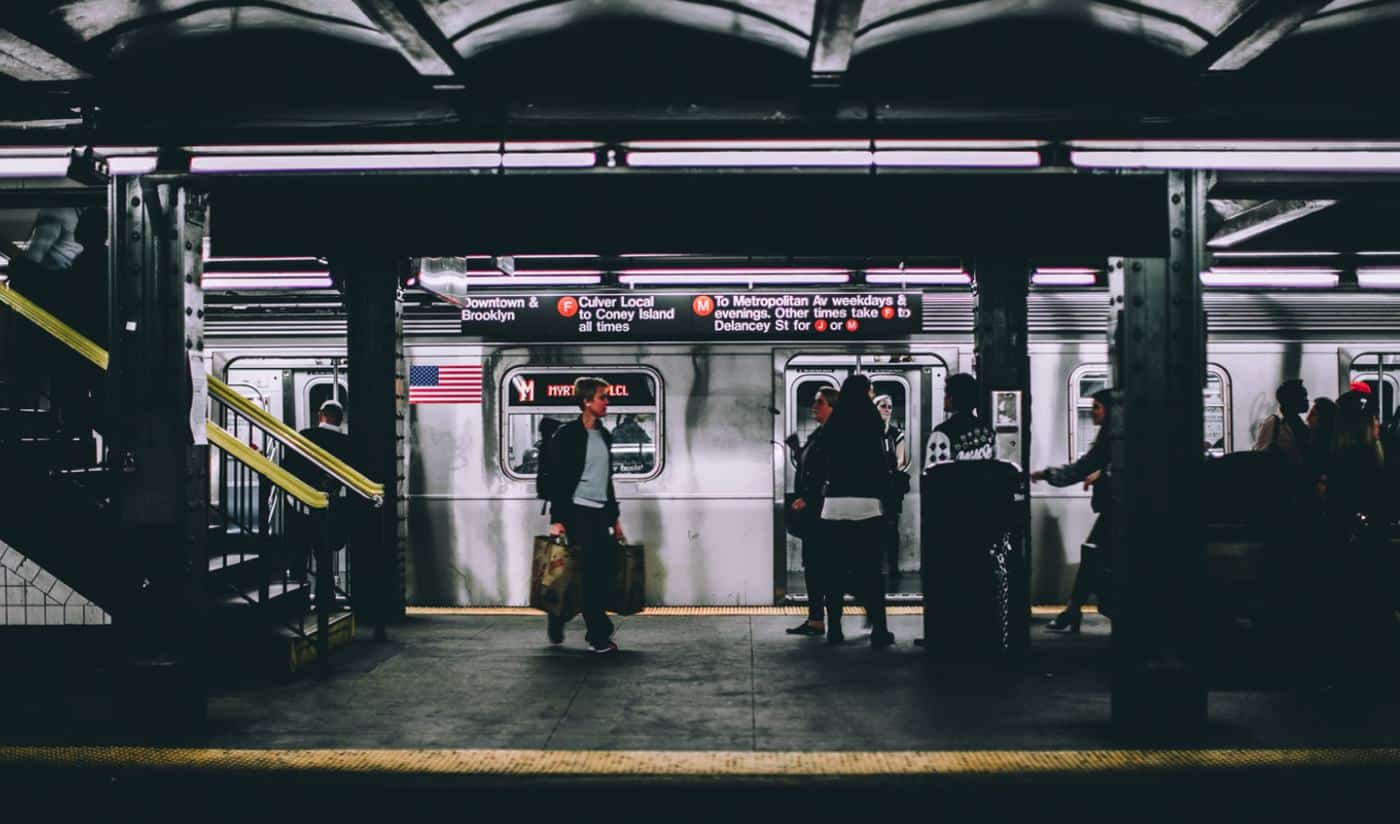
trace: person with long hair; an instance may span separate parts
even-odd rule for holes
[[[1101,608],[1104,602],[1103,581],[1107,571],[1112,533],[1112,501],[1104,478],[1110,471],[1110,443],[1106,435],[1112,389],[1104,389],[1093,394],[1092,419],[1099,429],[1092,446],[1082,457],[1072,463],[1031,472],[1031,481],[1047,481],[1053,486],[1062,487],[1081,482],[1086,489],[1092,487],[1091,507],[1099,515],[1087,538],[1070,600],[1066,608],[1047,625],[1048,630],[1079,632],[1082,616],[1082,608],[1091,594],[1098,593]]]
[[[1335,402],[1325,397],[1317,397],[1306,417],[1305,422],[1310,432],[1306,461],[1306,466],[1310,476],[1309,481],[1314,482],[1323,474],[1331,448],[1334,433],[1337,406]]]
[[[895,643],[887,624],[881,575],[880,535],[884,521],[881,502],[887,493],[889,477],[883,437],[884,423],[871,399],[869,378],[862,374],[853,374],[843,381],[835,407],[823,428],[823,442],[829,456],[821,486],[827,491],[821,513],[821,526],[829,541],[828,547],[834,561],[826,595],[828,615],[827,638],[830,645],[844,642],[841,621],[844,590],[838,569],[850,570],[853,593],[864,600],[872,628],[871,647],[879,649]]]

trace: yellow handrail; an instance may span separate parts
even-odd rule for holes
[[[331,453],[307,438],[234,390],[221,380],[211,375],[207,380],[211,394],[231,408],[253,421],[275,439],[294,451],[317,463],[331,475],[361,496],[376,501],[382,501],[384,486],[374,482]]]
[[[269,460],[264,456],[212,421],[206,421],[206,429],[210,443],[223,450],[308,506],[317,509],[327,509],[329,497],[326,493],[315,489],[285,469]]]
[[[0,301],[14,309],[17,313],[30,320],[45,331],[103,370],[108,369],[109,355],[107,351],[56,317],[16,291],[6,282],[0,285]]]
[[[260,426],[273,438],[314,463],[361,496],[378,504],[383,500],[384,486],[375,482],[245,398],[212,374],[207,381],[213,395]],[[9,306],[101,369],[107,370],[110,359],[107,351],[6,284],[0,282],[0,301]]]

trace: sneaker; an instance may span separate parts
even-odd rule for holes
[[[605,654],[617,652],[619,647],[613,642],[609,641],[601,645],[590,645],[591,651],[597,654]]]
[[[563,643],[565,639],[564,630],[564,622],[552,615],[548,617],[547,632],[548,638],[551,644],[557,645]]]
[[[814,627],[810,622],[804,621],[802,624],[785,630],[786,634],[802,636],[820,636],[825,634],[825,627]]]

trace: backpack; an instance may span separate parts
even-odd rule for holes
[[[538,463],[536,479],[536,497],[543,502],[541,514],[545,514],[549,502],[552,498],[553,487],[556,482],[556,469],[553,458],[553,438],[562,424],[557,419],[545,418],[539,424],[541,439],[538,451]]]

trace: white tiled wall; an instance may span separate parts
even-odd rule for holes
[[[0,541],[0,625],[97,625],[111,623],[109,615],[18,551]]]

